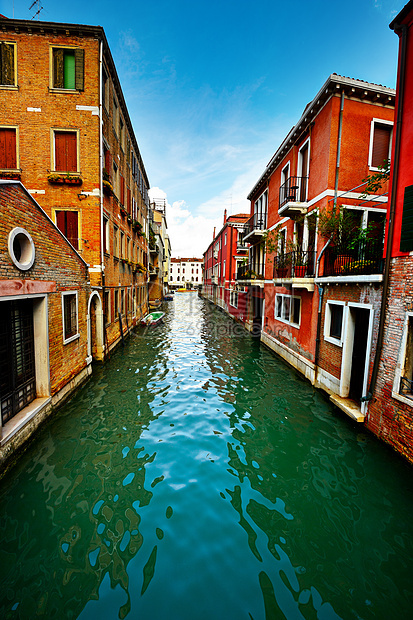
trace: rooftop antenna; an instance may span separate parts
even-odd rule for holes
[[[43,7],[41,3],[41,0],[34,0],[34,1],[30,7],[29,6],[29,10],[31,10],[34,8],[37,10],[31,19],[36,19],[36,18],[40,13],[42,9],[43,11]]]

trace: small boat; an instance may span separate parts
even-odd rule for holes
[[[142,326],[150,327],[158,325],[162,320],[166,313],[162,312],[151,312],[142,318],[140,322]]]
[[[171,294],[169,294],[164,296],[164,301],[172,301],[174,300],[174,296]]]

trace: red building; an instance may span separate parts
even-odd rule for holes
[[[378,350],[374,364],[369,396],[374,395],[369,406],[367,427],[413,462],[413,233],[413,26],[413,4],[411,0],[390,25],[399,38],[399,49],[396,103],[396,130],[394,138],[390,182],[390,199],[387,236],[387,256],[383,288],[383,303],[378,332]]]
[[[214,238],[204,254],[204,274],[203,295],[208,299],[228,312],[231,316],[244,322],[246,317],[247,307],[247,291],[244,285],[238,283],[239,272],[247,262],[248,250],[248,245],[244,240],[245,225],[250,215],[246,214],[231,215],[227,219],[227,214],[225,210],[223,226],[216,236],[214,231]]]
[[[261,330],[261,340],[300,371],[314,384],[326,390],[335,404],[357,421],[364,421],[367,408],[366,398],[371,371],[379,319],[383,276],[383,241],[387,199],[386,185],[373,195],[361,197],[366,185],[363,180],[390,157],[394,112],[395,91],[390,88],[332,74],[326,81],[277,150],[250,194],[251,210],[244,238],[250,245],[248,263],[239,274],[237,283],[248,288],[246,327],[251,330]]]

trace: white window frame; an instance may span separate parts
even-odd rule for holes
[[[345,327],[347,323],[347,314],[348,310],[345,302],[336,300],[327,300],[325,309],[324,332],[324,340],[337,346],[342,347],[343,345],[345,334]],[[331,325],[331,305],[342,306],[343,308],[342,322],[341,331],[341,338],[339,339],[334,337],[330,335]]]
[[[409,321],[413,318],[413,312],[410,311],[405,313],[399,353],[396,366],[392,391],[392,397],[401,402],[413,408],[413,398],[407,396],[400,393],[400,384],[401,378],[404,374],[408,336]]]
[[[230,290],[230,298],[229,302],[232,307],[237,308],[238,308],[238,291],[232,290]]]
[[[17,42],[15,41],[3,40],[0,42],[8,45],[12,45],[14,48],[14,84],[7,85],[5,84],[0,84],[0,89],[3,90],[17,90],[18,88],[18,84],[17,80],[18,76],[17,63]]]
[[[301,324],[301,312],[302,300],[300,296],[281,293],[276,293],[274,303],[274,317],[276,320],[295,327],[299,328]],[[295,323],[295,322],[291,320],[292,312],[292,299],[298,299],[300,306],[300,316],[299,323]],[[285,299],[289,299],[289,317],[287,320],[285,317]],[[277,316],[277,309],[278,305],[277,298],[281,298],[281,316]]]
[[[375,125],[389,125],[393,128],[394,125],[393,121],[385,120],[383,119],[373,118],[371,122],[370,131],[369,151],[368,160],[368,164],[369,170],[376,171],[380,168],[372,166],[373,145],[374,135],[374,131]],[[393,136],[393,129],[390,135],[389,148],[388,158],[390,161],[391,155]]]
[[[79,319],[78,296],[78,290],[71,290],[69,291],[65,291],[61,293],[62,307],[62,317],[63,339],[63,345],[67,344],[79,338],[80,337],[79,330]],[[75,296],[76,304],[76,333],[68,338],[65,338],[65,310],[64,297],[69,296]]]

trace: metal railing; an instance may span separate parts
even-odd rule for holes
[[[293,176],[288,178],[284,184],[280,186],[279,193],[279,209],[285,204],[289,202],[305,202],[306,198],[307,190],[308,176],[303,177]]]
[[[306,250],[298,249],[290,252],[279,254],[274,258],[273,269],[273,278],[297,278],[314,277],[315,273],[315,262],[316,254],[314,250]]]
[[[262,230],[262,231],[266,230],[267,224],[267,212],[261,213],[256,213],[251,217],[247,221],[245,225],[245,236],[255,230]]]
[[[246,264],[240,266],[237,271],[236,276],[236,280],[244,280],[265,279],[265,263],[263,262],[261,263],[252,265]]]
[[[410,397],[413,397],[413,381],[408,379],[405,377],[401,377],[400,382],[400,386],[399,393],[403,395],[406,395]]]
[[[324,257],[323,276],[341,276],[371,274],[379,274],[383,273],[384,264],[383,253],[383,240],[367,240],[358,242],[354,247],[349,247],[344,244],[341,245],[329,246],[326,250]]]

